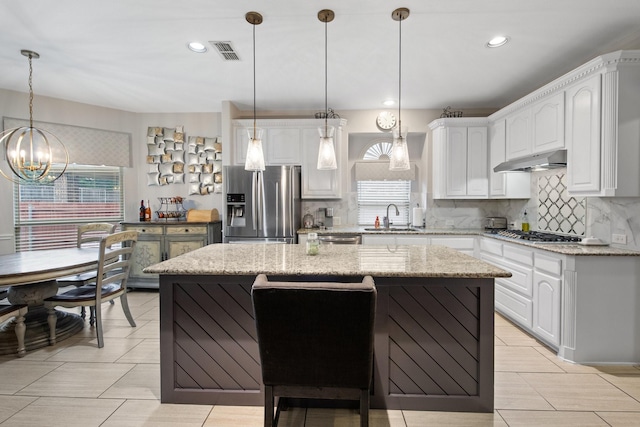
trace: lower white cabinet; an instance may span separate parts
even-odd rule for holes
[[[512,278],[496,278],[495,283],[495,300],[496,310],[524,328],[542,341],[555,348],[560,347],[561,315],[561,298],[563,278],[563,256],[550,253],[544,254],[537,250],[520,245],[483,238],[481,245],[481,259],[512,273]]]
[[[388,233],[390,234],[363,234],[362,239],[362,245],[424,245],[428,244],[428,237],[419,235],[394,234]]]

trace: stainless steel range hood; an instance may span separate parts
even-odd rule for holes
[[[550,152],[532,155],[504,162],[494,168],[494,172],[520,171],[527,172],[560,168],[566,167],[566,163],[567,155],[566,150],[558,150]]]

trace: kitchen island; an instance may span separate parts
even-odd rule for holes
[[[317,256],[306,256],[304,245],[222,244],[209,246],[146,268],[145,272],[160,274],[161,325],[161,402],[234,405],[259,405],[263,404],[259,355],[250,294],[251,286],[257,274],[264,273],[272,280],[357,282],[365,275],[373,276],[378,292],[375,332],[375,361],[371,402],[371,408],[493,412],[494,278],[511,276],[508,272],[449,248],[441,246],[322,246]]]

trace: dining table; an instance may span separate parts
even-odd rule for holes
[[[25,346],[27,351],[33,350],[49,345],[49,326],[47,320],[47,312],[43,304],[44,299],[55,295],[58,291],[58,283],[55,279],[98,269],[99,247],[72,248],[66,248],[19,252],[0,256],[0,289],[8,289],[7,300],[13,304],[28,304],[28,312],[25,318],[26,327]],[[57,319],[56,332],[56,340],[59,342],[72,336],[84,328],[84,321],[78,314],[56,310]],[[15,353],[17,343],[14,331],[14,321],[0,325],[0,355]]]

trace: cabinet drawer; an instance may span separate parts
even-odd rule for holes
[[[522,249],[518,247],[514,247],[510,245],[504,245],[504,258],[508,259],[524,265],[532,266],[534,257],[532,251],[526,249]]]
[[[496,283],[495,290],[495,303],[496,309],[510,319],[529,329],[529,331],[532,327],[532,320],[533,308],[532,301]]]
[[[502,257],[503,255],[503,244],[498,241],[488,238],[481,238],[481,250],[497,256]]]
[[[127,226],[124,228],[128,231],[136,231],[140,233],[140,234],[149,235],[162,235],[163,233],[163,227],[161,226],[155,226],[149,225],[151,226]]]
[[[512,277],[508,278],[496,278],[495,283],[508,288],[513,291],[517,292],[529,298],[533,298],[533,270],[507,261],[498,259],[494,257],[485,254],[481,257],[483,261],[488,262],[496,266],[512,273]]]
[[[207,234],[207,226],[190,226],[184,225],[186,226],[172,227],[167,227],[166,235],[173,235],[194,234]]]
[[[562,260],[560,259],[544,256],[545,255],[536,254],[535,259],[535,267],[537,270],[541,270],[558,277],[562,275]]]

